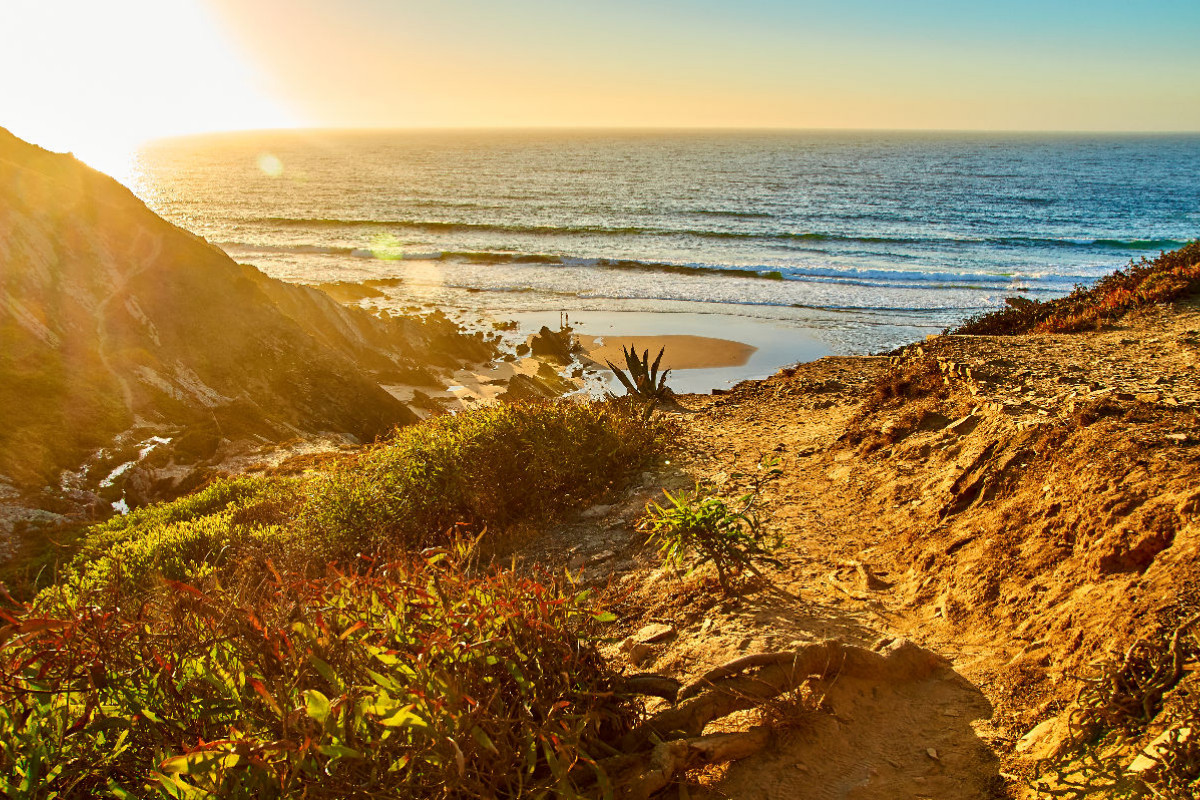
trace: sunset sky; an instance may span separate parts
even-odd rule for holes
[[[441,0],[5,0],[0,5],[0,126],[53,149],[69,149],[94,162],[148,138],[214,130],[286,127],[573,126],[992,129],[1200,131],[1200,3],[1190,0],[1006,0],[1002,2],[855,0],[606,0],[599,2]]]

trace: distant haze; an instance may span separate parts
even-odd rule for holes
[[[6,45],[0,49],[0,125],[50,147],[75,150],[94,161],[146,138],[211,130],[291,127],[550,126],[1200,131],[1200,4],[1192,0],[1147,0],[1143,2],[1014,0],[999,2],[847,0],[812,2],[797,0],[606,0],[602,2],[443,0],[42,0],[5,0],[0,9]]]

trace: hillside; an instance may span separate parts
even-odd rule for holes
[[[25,798],[122,796],[499,798],[540,797],[972,798],[1195,797],[1200,789],[1200,632],[1200,300],[1198,244],[1127,269],[1059,302],[1022,304],[886,356],[825,358],[711,396],[683,395],[656,411],[636,399],[508,401],[432,416],[374,443],[245,462],[242,474],[206,473],[199,491],[82,527],[53,564],[0,599],[0,791]],[[65,158],[6,141],[4,217],[3,409],[15,423],[3,435],[8,483],[34,485],[116,435],[127,454],[99,458],[99,476],[133,451],[163,470],[235,435],[272,443],[297,433],[331,431],[369,440],[410,414],[377,384],[433,380],[432,369],[490,355],[486,340],[462,336],[443,320],[374,319],[311,289],[276,283],[155,217],[119,186]]]
[[[735,765],[714,787],[713,797],[1034,797],[1029,781],[1099,759],[1073,779],[1080,788],[1057,796],[1135,796],[1192,797],[1200,762],[1185,733],[1153,794],[1125,769],[1151,740],[1196,723],[1194,672],[1200,649],[1195,631],[1200,537],[1200,306],[1194,295],[1175,304],[1140,308],[1096,332],[1003,336],[940,335],[891,357],[821,359],[715,398],[690,398],[685,464],[669,482],[678,489],[703,480],[724,496],[738,496],[764,453],[779,456],[785,474],[765,487],[761,507],[783,538],[782,569],[771,574],[799,603],[758,591],[724,602],[710,596],[711,583],[686,582],[665,593],[664,577],[635,536],[614,535],[605,527],[572,531],[573,557],[599,577],[607,564],[625,564],[630,633],[651,622],[672,627],[673,639],[653,646],[640,667],[688,679],[730,659],[833,637],[865,645],[903,636],[946,658],[948,671],[915,687],[848,679],[824,697],[836,722],[818,717],[778,739],[774,749]],[[606,513],[610,521],[637,520],[647,492]]]
[[[344,307],[320,291],[270,279],[251,266],[236,264],[217,248],[157,217],[125,188],[67,155],[48,153],[0,130],[0,419],[0,481],[21,492],[59,483],[58,472],[79,467],[87,456],[129,430],[123,446],[137,450],[153,434],[172,439],[169,456],[189,465],[211,456],[222,440],[280,441],[318,432],[344,434],[366,442],[418,417],[380,386],[380,382],[437,384],[429,370],[489,359],[495,351],[478,338],[465,336],[445,318],[378,318],[359,309]]]

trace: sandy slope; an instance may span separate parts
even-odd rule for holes
[[[949,667],[933,678],[901,685],[846,679],[825,690],[826,713],[807,716],[763,753],[711,777],[711,796],[746,798],[1021,797],[1033,755],[1047,755],[1056,745],[1054,730],[1016,751],[1019,738],[1066,707],[1091,659],[1126,644],[1190,582],[1200,529],[1196,522],[1200,482],[1200,312],[1194,304],[1147,311],[1103,333],[1028,337],[938,337],[895,358],[828,358],[761,382],[744,383],[726,397],[684,397],[687,459],[669,465],[612,505],[591,509],[577,524],[539,542],[537,558],[559,558],[590,580],[609,583],[629,634],[650,622],[666,623],[677,631],[638,667],[687,679],[746,653],[788,649],[830,636],[865,645],[903,635],[949,660]],[[677,489],[708,478],[732,496],[763,454],[780,455],[786,473],[764,493],[764,509],[786,542],[777,583],[800,597],[799,602],[748,587],[740,598],[722,598],[711,580],[663,575],[634,527],[645,503],[663,486]],[[889,370],[929,364],[938,378],[936,392],[900,401],[863,403]],[[755,721],[749,712],[729,724],[743,727]]]

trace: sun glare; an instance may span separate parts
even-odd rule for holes
[[[126,182],[133,177],[137,147],[147,140],[167,136],[231,129],[296,127],[301,122],[275,99],[258,74],[232,44],[200,0],[111,0],[99,4],[90,0],[6,0],[0,4],[0,29],[9,32],[0,54],[0,125],[25,138],[52,150],[71,151],[87,163]]]

